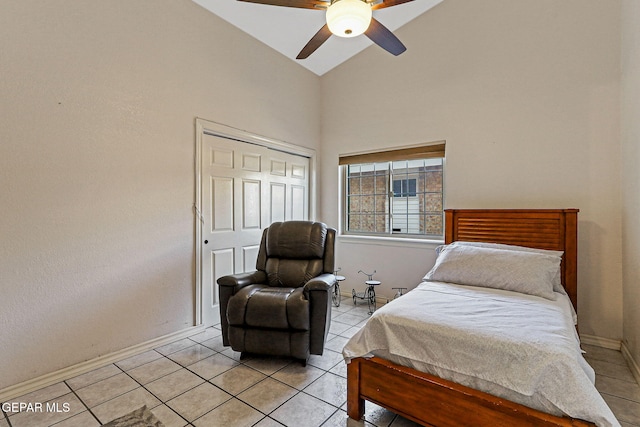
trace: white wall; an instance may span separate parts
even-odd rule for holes
[[[194,324],[194,221],[192,211],[194,199],[194,121],[197,116],[273,138],[317,149],[319,141],[319,78],[188,0],[96,1],[69,0],[53,2],[0,0],[0,236],[0,389],[90,359],[186,328]]]
[[[581,333],[614,339],[622,338],[621,221],[619,137],[620,9],[619,1],[579,0],[485,0],[478,2],[447,0],[396,32],[409,50],[397,58],[373,46],[322,78],[323,99],[321,213],[326,222],[337,225],[339,215],[335,193],[338,188],[337,158],[339,154],[433,141],[446,140],[445,198],[447,208],[579,208],[579,309]],[[378,278],[384,282],[380,294],[393,295],[390,288],[399,284],[414,286],[433,264],[432,246],[417,250],[338,242],[339,264],[348,267],[345,288],[362,286],[358,269],[378,269]]]
[[[622,189],[623,209],[622,213],[623,259],[624,333],[625,344],[638,367],[640,363],[640,203],[640,53],[640,3],[636,0],[623,0],[622,5],[622,115],[621,137],[622,145]]]

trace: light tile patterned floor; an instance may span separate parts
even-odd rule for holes
[[[346,368],[340,352],[344,344],[368,319],[366,305],[353,306],[350,299],[343,297],[343,305],[333,309],[331,332],[323,356],[312,356],[304,369],[299,362],[284,358],[253,358],[240,361],[239,354],[222,346],[221,331],[215,327],[198,334],[118,362],[12,400],[16,402],[46,402],[58,411],[41,412],[3,413],[0,419],[0,427],[45,426],[68,427],[92,427],[100,425],[145,405],[168,427],[209,427],[216,426],[235,427],[250,426],[263,427],[282,426],[303,427],[388,426],[395,427],[416,426],[412,422],[370,403],[366,404],[365,421],[355,422],[347,419],[346,411]],[[624,427],[640,426],[640,388],[635,381],[620,352],[585,345],[587,359],[597,372],[596,385]]]

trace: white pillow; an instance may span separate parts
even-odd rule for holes
[[[561,260],[564,253],[563,251],[549,250],[528,247],[495,243],[481,242],[456,241],[449,245],[441,245],[436,248],[436,252],[439,254],[444,247],[457,245],[481,247],[526,252],[531,252],[554,256],[557,256]],[[553,288],[554,292],[558,292],[566,295],[566,290],[562,284],[560,264],[558,265],[558,269],[553,281]]]
[[[501,289],[542,297],[551,300],[555,300],[553,285],[560,263],[560,257],[534,252],[508,250],[462,245],[448,245],[442,248],[433,268],[424,277],[425,281],[441,281],[473,286]]]

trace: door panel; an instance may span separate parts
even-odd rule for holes
[[[270,193],[271,200],[270,219],[269,223],[276,222],[281,222],[285,220],[286,204],[286,185],[281,183],[271,183],[271,195]]]
[[[285,161],[275,160],[271,160],[271,173],[272,175],[281,176],[286,176],[286,163]]]
[[[233,151],[226,149],[216,149],[215,147],[211,147],[210,154],[210,163],[212,166],[216,166],[229,168],[233,168]]]
[[[261,165],[261,155],[256,153],[250,153],[246,154],[242,153],[242,169],[246,171],[250,171],[259,172],[262,170]]]
[[[243,252],[243,271],[251,271],[255,270],[256,262],[259,250],[259,245],[253,245],[251,246],[247,246],[242,248]]]
[[[292,198],[291,209],[292,207],[291,219],[296,220],[301,220],[305,219],[306,215],[306,209],[305,205],[306,199],[306,187],[298,185],[291,185],[291,200]]]
[[[261,206],[261,181],[249,180],[243,180],[243,201],[242,205],[243,213],[243,230],[261,228],[261,221],[262,217]]]
[[[292,167],[291,175],[293,178],[304,179],[305,179],[306,175],[306,170],[305,165],[295,164],[293,164]]]
[[[216,250],[210,252],[210,263],[209,263],[211,270],[207,276],[214,277],[219,277],[230,274],[233,274],[234,270],[234,248],[228,248],[226,249]],[[217,307],[218,301],[218,293],[216,287],[210,287],[206,293],[203,302],[205,307]]]
[[[233,192],[234,178],[211,177],[211,185],[212,193],[209,199],[210,207],[210,212],[212,212],[211,226],[211,232],[232,231],[233,227],[234,213]]]

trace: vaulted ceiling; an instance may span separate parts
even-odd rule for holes
[[[276,50],[297,63],[318,75],[322,75],[373,44],[365,35],[347,39],[333,36],[308,58],[303,60],[295,59],[302,48],[326,22],[324,11],[287,7],[282,7],[244,2],[233,0],[192,0],[196,3]],[[394,31],[444,0],[415,0],[410,2],[374,11],[374,17],[390,30]],[[409,50],[418,41],[403,41]],[[381,49],[376,46],[371,48]]]

